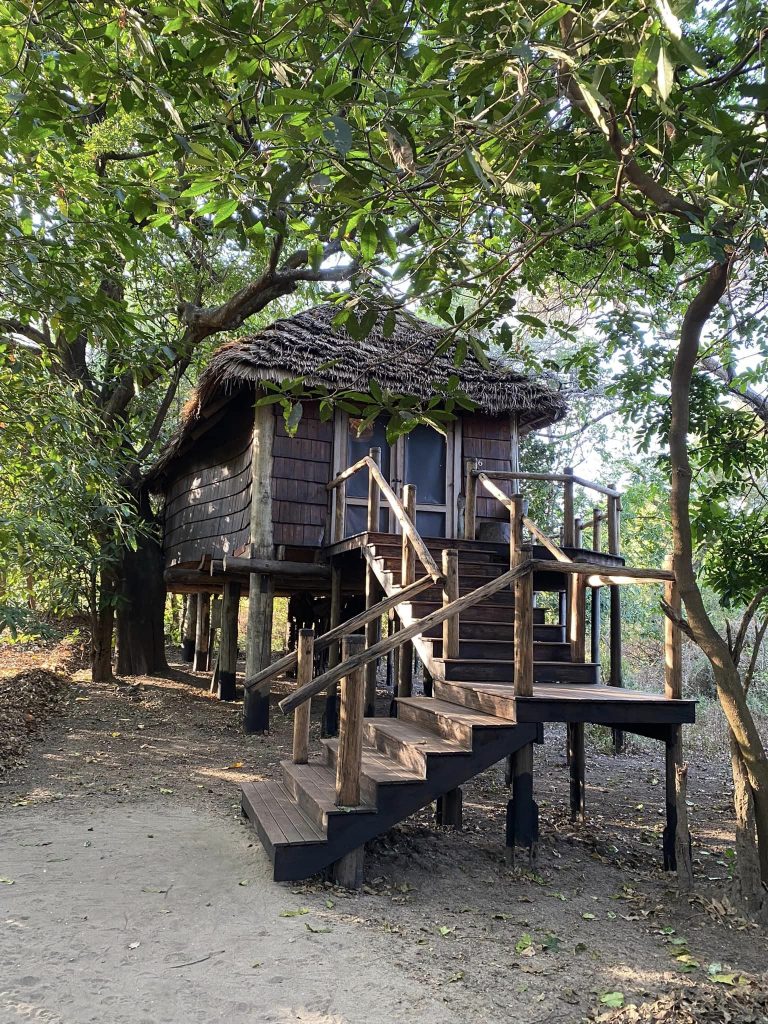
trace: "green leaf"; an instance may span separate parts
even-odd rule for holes
[[[662,45],[660,48],[657,65],[657,85],[660,96],[663,100],[667,100],[672,90],[674,83],[674,65],[670,57],[667,49]]]
[[[619,1008],[625,1005],[625,997],[623,992],[619,991],[610,991],[612,992],[607,992],[600,996],[600,1003],[613,1008]]]
[[[519,954],[530,948],[533,943],[532,936],[528,933],[523,933],[517,941],[515,945],[515,952]]]
[[[604,113],[604,109],[607,109],[608,105],[605,99],[602,95],[592,84],[581,79],[574,75],[574,79],[577,83],[590,113],[596,123],[607,137],[609,134],[609,128]]]
[[[364,260],[369,261],[375,256],[379,242],[377,229],[375,221],[370,220],[366,220],[363,224],[360,236],[360,243],[361,253]]]
[[[280,912],[279,917],[288,918],[306,915],[310,913],[310,909],[306,907],[302,907],[302,908],[286,910]]]
[[[673,12],[667,0],[656,0],[656,4],[658,8],[663,23],[674,40],[680,40],[682,32],[679,19]]]
[[[225,201],[219,208],[213,219],[213,226],[216,227],[231,217],[237,209],[238,205],[238,200],[236,199]]]
[[[353,138],[352,131],[349,124],[344,118],[334,115],[329,118],[329,122],[324,129],[323,134],[326,139],[342,156],[346,156],[351,149],[353,144]]]

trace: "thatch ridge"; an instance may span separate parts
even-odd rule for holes
[[[225,343],[215,352],[199,380],[196,391],[186,406],[181,428],[152,471],[154,477],[181,451],[187,430],[214,401],[245,386],[256,387],[261,380],[277,383],[302,377],[309,392],[322,394],[348,391],[368,392],[371,379],[389,393],[413,396],[425,403],[440,395],[448,396],[448,378],[459,378],[459,391],[472,401],[480,412],[495,415],[518,412],[522,423],[536,428],[563,418],[567,408],[565,395],[552,380],[534,379],[496,363],[483,367],[470,348],[460,366],[454,366],[455,343],[451,342],[444,354],[434,354],[448,332],[401,310],[396,313],[394,331],[384,337],[384,310],[366,338],[357,341],[343,328],[331,324],[339,309],[328,303],[276,321],[255,334]]]

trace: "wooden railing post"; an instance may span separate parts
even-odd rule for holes
[[[682,695],[682,636],[679,626],[665,614],[664,620],[665,680],[665,696],[670,699],[680,699]],[[677,584],[671,581],[664,584],[664,598],[666,603],[677,617],[681,616],[681,601]],[[664,568],[674,570],[673,558],[670,554],[665,561]]]
[[[310,722],[311,712],[311,697],[298,706],[294,713],[293,746],[293,764],[304,764],[308,763]],[[313,678],[314,644],[315,635],[313,629],[300,629],[298,635],[298,655],[296,684],[297,689],[309,682]]]
[[[197,592],[197,607],[196,630],[195,649],[193,663],[193,671],[207,671],[208,667],[209,652],[208,648],[210,625],[210,592]]]
[[[514,597],[514,691],[516,696],[531,696],[533,692],[533,572],[528,572],[515,582]],[[527,503],[520,495],[516,494],[511,497],[512,507],[510,514],[510,568],[514,568],[531,557],[532,553],[530,549],[523,546],[523,519],[527,513]]]
[[[325,737],[337,736],[338,730],[338,686],[334,683],[329,686],[327,693],[321,728],[321,734]],[[331,582],[329,624],[329,630],[339,626],[341,620],[342,594],[341,587],[341,570],[338,564],[331,563]],[[328,667],[332,668],[340,663],[341,644],[340,641],[330,644],[328,659]]]
[[[378,484],[373,474],[369,472],[368,477],[368,495],[367,518],[367,528],[368,532],[378,532],[380,528],[380,493]],[[378,468],[381,466],[381,448],[374,447],[369,450],[369,456]]]
[[[334,488],[335,501],[334,524],[334,532],[333,539],[336,544],[344,539],[345,525],[346,501],[346,482],[344,480]]]
[[[378,532],[380,527],[380,492],[378,483],[373,473],[368,471],[367,532]],[[365,713],[371,717],[375,715],[376,683],[377,679],[378,662],[374,661],[365,666],[366,690]],[[366,565],[365,605],[366,609],[372,608],[378,601],[379,585],[371,565]],[[381,619],[377,618],[370,621],[365,628],[366,647],[373,647],[381,639]],[[378,468],[381,463],[381,448],[374,447],[369,450],[369,457]]]
[[[465,465],[466,476],[465,487],[465,497],[466,501],[465,510],[465,524],[464,535],[465,539],[474,540],[476,533],[476,512],[477,490],[477,479],[474,473],[478,467],[478,463],[477,459],[467,459]]]
[[[563,485],[563,540],[562,542],[564,547],[571,547],[575,546],[574,541],[574,484],[572,479],[566,479]],[[565,467],[563,472],[566,477],[573,477],[574,472],[572,467]]]
[[[443,587],[443,607],[459,599],[459,554],[457,549],[444,549],[442,556],[442,568],[445,579]],[[443,641],[442,654],[443,658],[455,659],[459,657],[459,616],[455,615],[443,621]]]
[[[573,574],[570,578],[569,594],[570,592],[568,626],[568,636],[571,652],[571,658],[574,663],[581,663],[585,662],[586,644],[586,577]]]
[[[357,668],[341,680],[340,728],[336,772],[336,801],[337,806],[354,807],[360,804],[360,784],[365,692],[365,668]],[[365,647],[364,638],[357,633],[343,639],[342,661],[362,653]]]
[[[601,587],[593,587],[591,593],[591,644],[590,659],[592,663],[599,664],[600,658],[601,612]],[[599,507],[594,507],[593,511],[592,524],[592,551],[601,552],[601,513]]]
[[[609,685],[619,687],[623,686],[622,671],[621,597],[620,586],[610,586],[609,673]],[[607,549],[609,554],[620,555],[620,499],[610,495],[607,500]],[[623,731],[614,728],[613,733],[614,752],[619,753],[623,750]],[[612,483],[608,486],[613,490],[617,489],[616,483]]]
[[[409,641],[405,641],[400,648],[397,655],[399,660],[398,669],[398,685],[397,696],[402,697],[410,697],[412,693],[413,669],[413,644]],[[401,586],[405,587],[415,581],[415,551],[404,531],[402,537],[401,578]],[[407,484],[403,486],[402,497],[403,506],[408,517],[415,523],[416,509],[416,486],[412,484]]]

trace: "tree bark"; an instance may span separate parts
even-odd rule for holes
[[[91,661],[92,681],[97,682],[109,682],[113,681],[112,654],[114,623],[114,600],[116,585],[116,574],[111,566],[102,569],[98,583],[93,589],[91,615]]]
[[[671,377],[671,417],[669,441],[672,476],[670,502],[674,552],[674,568],[693,638],[710,661],[715,677],[719,699],[741,756],[752,793],[762,881],[768,884],[768,760],[758,731],[748,705],[737,667],[726,642],[715,628],[706,611],[693,566],[693,546],[689,507],[692,474],[688,448],[691,381],[698,355],[702,330],[723,295],[727,286],[730,264],[714,264],[686,312],[682,325],[680,342]]]
[[[118,675],[150,675],[164,672],[168,669],[165,652],[164,619],[166,591],[163,575],[163,555],[147,491],[141,490],[136,498],[139,514],[146,529],[139,534],[136,550],[125,547],[122,557],[120,597],[117,614],[118,624],[118,648],[117,669]]]

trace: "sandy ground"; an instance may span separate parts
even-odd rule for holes
[[[695,894],[682,898],[659,864],[663,819],[663,766],[659,748],[637,745],[619,759],[602,751],[599,735],[588,749],[588,825],[569,824],[563,738],[555,728],[536,752],[542,839],[537,870],[506,868],[502,845],[506,791],[500,767],[485,773],[465,788],[465,829],[459,834],[438,829],[428,809],[368,846],[365,889],[353,895],[317,879],[298,885],[275,884],[256,836],[238,815],[239,782],[276,776],[290,745],[290,722],[276,712],[270,737],[243,737],[239,706],[218,703],[200,687],[202,680],[177,669],[169,679],[144,678],[137,685],[95,686],[79,676],[61,712],[0,787],[0,1024],[39,1020],[65,1024],[182,1024],[215,1020],[371,1024],[397,1021],[572,1023],[615,1014],[606,997],[643,1007],[660,997],[675,1001],[687,991],[721,1001],[737,990],[748,1007],[729,1008],[730,1016],[667,1016],[664,1020],[730,1020],[735,1024],[768,1020],[749,1000],[768,964],[765,935],[742,919],[728,900],[728,851],[732,845],[727,761],[710,755],[691,764],[690,796],[697,881]]]
[[[334,1024],[344,1021],[390,1022],[409,1013],[428,1024],[444,1020],[444,1009],[430,992],[402,972],[392,972],[384,938],[371,933],[361,945],[356,926],[330,919],[324,904],[298,916],[281,916],[303,909],[300,899],[271,882],[266,857],[252,848],[246,831],[188,807],[137,806],[73,811],[60,804],[3,817],[2,870],[15,881],[2,894],[0,1021],[32,1020],[61,1024],[205,1024],[212,1021]]]

